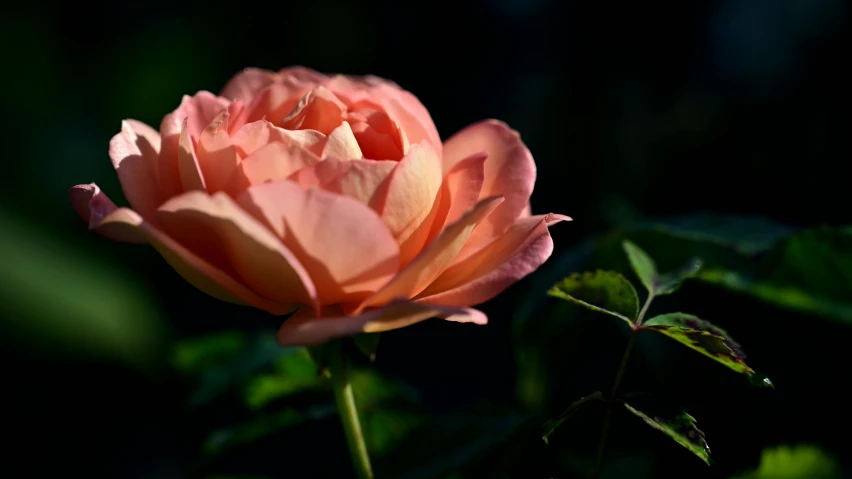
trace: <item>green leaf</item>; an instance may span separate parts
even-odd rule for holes
[[[543,427],[544,431],[542,437],[545,443],[548,443],[549,438],[556,428],[576,413],[580,407],[593,400],[603,401],[604,399],[603,394],[599,391],[598,391],[583,397],[574,402],[564,411],[558,416],[546,422]]]
[[[660,274],[654,261],[648,254],[634,243],[628,240],[624,240],[622,245],[635,272],[649,292],[657,296],[670,294],[676,291],[684,280],[697,274],[702,265],[702,261],[697,258],[691,258],[675,272]]]
[[[302,348],[289,348],[276,362],[274,372],[260,374],[251,378],[243,390],[243,394],[246,405],[251,409],[260,409],[275,400],[284,397],[303,391],[320,388],[320,382],[317,372],[317,368],[306,349]]]
[[[739,474],[731,479],[840,479],[842,475],[841,467],[836,459],[819,448],[811,445],[799,445],[795,446],[782,446],[764,449],[762,453],[759,469]]]
[[[771,249],[776,242],[793,234],[793,228],[759,216],[727,215],[712,213],[692,213],[687,215],[660,219],[629,226],[631,230],[653,229],[671,236],[707,243],[713,243],[730,248],[745,255],[752,255]]]
[[[249,335],[241,331],[224,331],[198,337],[184,339],[174,345],[172,363],[179,372],[188,376],[195,376],[196,387],[189,397],[190,404],[197,405],[207,404],[227,391],[243,386],[252,376],[275,363],[279,358],[299,350],[299,348],[283,348],[279,346],[272,331]]]
[[[727,332],[707,321],[686,313],[670,313],[654,317],[645,322],[639,329],[657,331],[717,361],[733,370],[744,374],[751,375],[755,372],[745,363],[745,355],[739,344],[734,341]]]
[[[648,415],[625,402],[624,405],[626,409],[643,420],[648,425],[664,433],[689,450],[709,465],[711,463],[710,454],[710,450],[705,439],[704,433],[696,427],[696,420],[691,416],[685,412],[681,411],[676,414],[666,416],[658,415]]]
[[[702,266],[702,261],[697,258],[692,258],[677,271],[663,274],[658,276],[655,282],[655,289],[654,294],[657,296],[670,294],[678,290],[683,281],[689,278],[695,277],[698,273]]]
[[[645,251],[629,240],[623,240],[622,246],[626,254],[635,273],[650,294],[655,292],[655,284],[658,274],[655,262]]]
[[[711,268],[698,274],[698,279],[737,292],[747,294],[767,303],[784,308],[852,324],[852,236],[839,229],[824,227],[802,231],[784,240],[750,267],[737,270],[725,268]]]
[[[547,293],[551,296],[571,301],[596,311],[612,315],[620,318],[631,324],[638,314],[639,302],[635,289],[629,281],[616,272],[599,270],[595,272],[575,273],[553,286]]]
[[[359,350],[372,361],[375,361],[376,352],[380,337],[380,333],[361,333],[354,336],[354,341]]]

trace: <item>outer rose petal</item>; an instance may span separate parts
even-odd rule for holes
[[[283,346],[315,346],[334,338],[348,336],[362,332],[380,332],[405,327],[432,317],[442,317],[450,321],[465,322],[472,322],[476,324],[487,324],[487,317],[479,311],[471,308],[458,308],[430,305],[425,303],[403,302],[395,302],[380,308],[371,310],[355,316],[340,315],[338,310],[327,311],[326,316],[318,317],[310,309],[304,308],[285,321],[279,330],[277,336],[278,342]]]
[[[388,194],[382,213],[382,218],[401,245],[403,260],[405,264],[421,250],[428,236],[431,225],[423,225],[432,209],[441,186],[442,178],[440,158],[432,146],[427,141],[412,146],[409,154],[399,162],[390,179]]]
[[[437,236],[445,226],[457,221],[468,210],[478,203],[484,179],[484,163],[487,157],[486,153],[477,153],[459,162],[445,174],[442,186],[440,212],[436,218],[430,237]]]
[[[487,216],[504,200],[500,197],[496,197],[484,200],[471,209],[455,223],[446,228],[438,237],[396,276],[386,285],[375,294],[364,301],[357,311],[361,310],[366,307],[378,306],[399,298],[408,299],[418,294],[437,278],[451,263],[463,246],[477,223]]]
[[[365,205],[351,198],[314,188],[306,189],[294,182],[282,181],[251,186],[236,201],[276,233],[307,269],[316,287],[322,305],[362,300],[391,278],[399,269],[399,247],[377,215]]]
[[[90,219],[89,228],[105,236],[122,241],[149,242],[184,279],[203,292],[218,299],[232,303],[249,305],[276,315],[285,314],[293,309],[292,305],[284,304],[261,297],[226,273],[207,262],[146,221],[134,211],[126,208],[115,208],[113,203],[102,193],[98,187],[93,184],[74,186],[70,192],[72,203],[81,215]],[[89,203],[84,205],[84,200],[89,194]]]
[[[277,302],[309,304],[318,310],[316,290],[306,271],[291,252],[285,248],[278,238],[263,225],[236,205],[232,199],[222,192],[211,196],[201,192],[191,192],[169,200],[157,211],[165,231],[187,248],[195,252],[224,271],[234,271],[234,278],[239,278],[254,291]]]
[[[529,203],[536,176],[536,168],[531,154],[521,140],[518,134],[503,123],[495,120],[489,120],[469,126],[444,143],[444,170],[449,171],[458,162],[472,154],[484,151],[489,155],[485,163],[485,178],[480,197],[502,195],[507,199],[472,235],[470,247],[477,249],[497,237],[509,228],[520,216]]]
[[[492,298],[520,279],[537,269],[552,254],[553,244],[548,231],[548,227],[558,222],[571,220],[566,216],[550,214],[521,219],[511,227],[505,234],[477,253],[447,269],[436,281],[418,295],[417,300],[429,303],[449,305],[468,305],[482,303]]]
[[[156,131],[143,123],[133,120],[124,120],[121,126],[121,132],[117,134],[111,139],[109,147],[109,155],[116,170],[124,193],[130,205],[145,218],[152,219],[156,209],[163,200],[156,177],[156,171],[160,146],[160,136]]]
[[[179,140],[183,127],[184,120],[187,120],[188,133],[190,138],[197,138],[203,129],[214,119],[217,114],[228,107],[228,101],[205,91],[202,91],[191,97],[185,95],[179,107],[173,112],[165,116],[160,126],[160,132],[162,140],[158,169],[160,188],[164,198],[175,196],[183,191],[178,168],[178,160]]]

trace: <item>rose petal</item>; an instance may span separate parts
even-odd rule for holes
[[[306,129],[315,130],[328,135],[341,124],[346,107],[330,90],[320,86],[311,90],[303,97],[290,115],[281,121],[280,126],[288,130],[297,130]]]
[[[445,226],[455,222],[468,210],[478,203],[484,179],[484,163],[487,157],[486,153],[477,153],[459,162],[447,172],[442,183],[441,210],[432,227],[430,238],[437,236]]]
[[[458,306],[479,304],[494,297],[508,287],[538,268],[552,254],[553,244],[548,231],[548,227],[561,221],[570,221],[571,219],[562,215],[549,214],[524,218],[513,224],[505,234],[474,255],[450,267],[427,288],[418,295],[417,299],[429,303]]]
[[[309,167],[302,169],[292,179],[305,187],[318,186],[325,190],[351,197],[367,205],[380,215],[385,204],[389,187],[389,179],[397,166],[398,162],[388,161],[358,160],[346,160],[330,157]]]
[[[322,150],[326,143],[326,135],[314,130],[287,130],[277,127],[265,120],[260,120],[245,125],[232,135],[231,140],[243,158],[249,156],[262,146],[275,142],[279,142],[288,145],[299,145],[317,156],[321,155]]]
[[[321,305],[352,301],[359,301],[375,291],[399,270],[399,248],[393,237],[379,218],[369,207],[351,198],[314,188],[305,189],[291,180],[252,186],[236,200],[241,206],[270,227],[305,266],[316,286]]]
[[[441,144],[440,137],[428,111],[422,104],[415,95],[402,89],[394,83],[376,76],[357,77],[337,75],[324,82],[325,86],[340,96],[341,99],[353,105],[366,100],[378,104],[387,114],[393,122],[401,126],[406,133],[411,144],[416,144],[425,140],[430,142],[440,152]]]
[[[326,316],[318,317],[308,308],[301,309],[283,323],[277,334],[278,343],[284,346],[315,346],[334,338],[350,336],[362,332],[382,332],[407,326],[434,317],[443,317],[448,320],[459,322],[471,322],[477,324],[487,324],[487,317],[479,311],[471,308],[450,308],[422,303],[404,302],[396,302],[377,309],[370,310],[356,316],[334,315],[340,313],[336,309],[326,312]]]
[[[344,121],[328,135],[326,144],[321,153],[321,157],[324,158],[331,156],[343,159],[361,159],[364,157],[351,128],[348,122]]]
[[[178,166],[181,184],[183,191],[190,191],[197,190],[206,191],[207,189],[200,167],[193,140],[189,134],[188,123],[188,119],[185,119],[179,140],[178,159]]]
[[[157,180],[156,171],[160,146],[160,136],[156,131],[143,123],[133,120],[124,120],[121,125],[121,131],[112,138],[109,145],[109,155],[116,170],[125,196],[132,207],[146,218],[152,218],[155,210],[163,200]]]
[[[247,68],[233,77],[226,85],[220,96],[233,100],[240,100],[248,103],[264,88],[273,83],[282,83],[289,82],[293,84],[318,83],[326,79],[325,76],[311,69],[299,66],[294,66],[276,72],[255,68]]]
[[[118,208],[101,190],[95,183],[72,186],[69,191],[69,198],[75,211],[92,230],[98,227],[103,219]],[[136,230],[128,230],[124,228],[116,228],[100,227],[94,231],[116,241],[135,243],[144,243],[148,240]]]
[[[359,121],[352,123],[353,133],[362,151],[365,158],[376,160],[389,160],[398,161],[403,158],[403,150],[397,145],[398,141],[392,136],[388,134],[379,132],[367,123]]]
[[[365,300],[356,311],[359,312],[365,308],[385,304],[395,299],[408,299],[418,294],[437,278],[452,262],[467,240],[476,224],[488,215],[504,200],[500,196],[481,201],[467,212],[456,222],[449,226],[422,252],[386,285],[373,295]]]
[[[203,131],[200,136],[196,150],[198,161],[208,192],[212,194],[225,188],[227,182],[238,167],[240,158],[228,134],[229,113],[227,110],[220,113]]]
[[[225,185],[224,191],[235,198],[252,185],[285,180],[295,173],[320,161],[318,157],[306,150],[294,144],[289,145],[278,142],[272,142],[256,150],[241,162],[239,166]]]
[[[169,200],[159,209],[158,214],[165,232],[180,243],[223,271],[230,273],[253,291],[276,302],[309,304],[318,311],[316,290],[305,269],[273,233],[243,210],[229,197],[222,192],[212,196],[201,192],[191,192]]]
[[[516,132],[503,123],[495,120],[489,120],[469,126],[444,143],[444,171],[448,171],[460,161],[472,154],[485,151],[489,156],[485,163],[485,178],[480,197],[503,195],[507,200],[484,222],[475,231],[466,250],[472,253],[502,234],[519,218],[529,202],[535,181],[536,169],[532,156]]]
[[[206,91],[202,91],[191,97],[185,95],[179,107],[173,112],[165,116],[160,126],[160,131],[162,143],[158,165],[158,180],[163,198],[168,198],[175,196],[183,191],[178,163],[179,149],[179,142],[185,120],[189,139],[197,139],[201,132],[220,112],[228,107],[229,103],[225,98],[220,98]]]
[[[92,185],[79,185],[72,188],[70,194],[72,202],[82,216],[88,216],[90,229],[107,237],[121,241],[142,242],[149,242],[184,279],[203,292],[224,301],[252,306],[277,315],[284,314],[294,309],[294,305],[278,302],[259,296],[231,276],[211,264],[177,242],[145,220],[134,211],[127,208],[115,208],[111,201],[102,194],[97,186]]]
[[[403,259],[414,257],[425,244],[431,225],[423,225],[424,221],[430,214],[441,186],[442,176],[440,158],[434,148],[427,141],[412,146],[410,152],[398,164],[391,177],[386,201],[382,213],[382,219],[401,245]]]

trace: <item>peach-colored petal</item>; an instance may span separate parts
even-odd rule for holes
[[[133,120],[124,120],[121,125],[121,131],[112,138],[109,145],[109,155],[116,170],[125,196],[132,207],[146,218],[152,218],[155,210],[163,200],[156,177],[156,171],[160,146],[160,136],[156,131],[143,123]]]
[[[212,194],[225,188],[227,182],[234,173],[239,164],[240,158],[228,134],[229,112],[225,109],[203,131],[200,136],[196,150],[198,161],[208,192]]]
[[[307,168],[302,169],[292,179],[304,187],[318,186],[325,190],[351,197],[369,206],[380,215],[386,200],[391,175],[399,163],[391,161],[356,160],[346,160],[330,157]]]
[[[193,139],[189,136],[188,119],[185,119],[179,140],[178,157],[178,168],[182,190],[187,191],[199,190],[206,191],[207,189],[201,170],[195,149]]]
[[[233,77],[226,85],[222,91],[221,96],[233,100],[240,100],[248,103],[264,88],[273,83],[283,83],[288,82],[301,85],[320,82],[326,79],[325,75],[304,67],[294,66],[276,72],[255,68],[247,68]]]
[[[290,115],[281,121],[280,126],[288,130],[297,130],[306,129],[315,130],[328,135],[341,124],[346,107],[330,90],[322,87],[317,87],[306,94],[300,101]]]
[[[328,136],[326,144],[321,153],[321,157],[324,158],[331,156],[343,159],[363,159],[363,155],[349,123],[344,120],[340,125],[333,130]]]
[[[202,91],[193,96],[184,96],[179,107],[173,112],[165,116],[160,126],[160,131],[162,142],[157,171],[159,176],[158,180],[163,198],[169,198],[183,192],[178,164],[179,148],[179,140],[186,120],[189,138],[197,139],[201,132],[215,117],[218,113],[227,108],[229,103],[226,99],[217,97],[211,93]]]
[[[379,105],[388,115],[393,122],[402,127],[412,145],[427,140],[440,152],[441,144],[440,137],[428,111],[422,104],[415,95],[402,89],[393,82],[374,76],[357,77],[340,75],[335,75],[322,84],[339,95],[341,99],[353,105],[366,100]]]
[[[350,336],[362,332],[380,332],[405,327],[433,317],[442,317],[451,321],[481,324],[487,324],[487,317],[479,311],[471,308],[456,308],[409,302],[395,302],[380,308],[367,311],[359,315],[352,316],[340,315],[336,308],[331,308],[321,317],[317,317],[315,313],[307,308],[301,309],[283,323],[277,334],[278,343],[284,346],[316,346],[334,338]]]
[[[459,306],[479,304],[492,298],[520,279],[537,269],[552,254],[553,244],[548,231],[548,227],[561,221],[571,221],[568,217],[561,215],[550,214],[530,217],[519,220],[502,236],[474,255],[450,267],[427,288],[418,295],[417,299],[429,303]]]
[[[526,206],[522,211],[519,217],[519,219],[525,218],[531,216],[531,204],[528,202]]]
[[[232,276],[239,279],[253,291],[276,302],[309,304],[318,311],[316,290],[305,269],[273,233],[243,210],[229,197],[222,192],[211,196],[202,192],[190,192],[165,202],[158,212],[164,231],[180,243],[223,271],[233,272]]]
[[[428,142],[412,145],[409,154],[399,162],[391,177],[386,201],[382,213],[382,218],[405,251],[403,257],[413,257],[423,246],[429,233],[428,226],[422,234],[414,235],[418,230],[423,231],[422,225],[432,209],[441,186],[442,177],[440,156]]]
[[[306,150],[294,144],[289,144],[274,142],[261,147],[244,159],[223,188],[226,193],[235,198],[252,185],[285,180],[295,173],[320,161],[318,157]]]
[[[442,183],[441,209],[446,211],[436,219],[431,236],[436,236],[445,226],[458,221],[464,213],[475,205],[479,200],[484,178],[484,163],[487,157],[486,153],[476,153],[459,162],[447,172]]]
[[[353,133],[359,144],[365,158],[376,160],[392,160],[397,161],[404,157],[403,150],[399,147],[398,142],[394,137],[386,133],[381,133],[365,122],[357,121],[352,124]]]
[[[214,266],[180,244],[147,221],[134,211],[127,208],[117,208],[100,191],[95,184],[74,186],[69,193],[73,204],[80,214],[89,219],[89,228],[109,238],[121,241],[142,242],[149,242],[184,279],[203,292],[218,299],[232,303],[249,305],[277,315],[284,314],[295,308],[292,304],[278,302],[259,296],[233,277]]]
[[[488,120],[468,126],[444,143],[444,171],[448,171],[460,161],[472,154],[485,151],[488,155],[485,165],[485,178],[480,197],[503,195],[507,200],[481,224],[473,234],[468,249],[475,246],[474,251],[488,243],[508,229],[521,215],[529,202],[536,176],[536,168],[531,154],[516,132],[503,123],[495,120]]]
[[[264,145],[275,142],[279,142],[288,145],[298,145],[308,150],[319,157],[326,142],[326,135],[314,130],[287,130],[277,127],[265,120],[259,120],[245,125],[233,134],[231,140],[242,157],[247,157]]]
[[[504,200],[500,196],[481,201],[467,212],[456,222],[447,227],[435,240],[385,286],[363,302],[358,311],[364,308],[378,306],[399,298],[408,299],[418,294],[437,278],[452,262],[467,240],[475,225],[489,214]]]
[[[111,239],[117,241],[133,243],[146,243],[146,238],[136,230],[128,230],[124,228],[110,228],[101,226],[101,220],[117,209],[115,205],[101,190],[95,183],[72,186],[69,191],[69,198],[75,211],[91,229],[95,229],[98,233]]]
[[[251,186],[236,201],[245,209],[270,227],[306,268],[315,284],[322,305],[360,300],[374,292],[397,272],[399,267],[399,246],[375,212],[365,205],[351,198],[315,188],[306,189],[293,181],[282,181]]]

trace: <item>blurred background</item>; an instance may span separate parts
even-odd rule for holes
[[[280,350],[273,342],[277,319],[209,299],[182,281],[150,247],[113,243],[87,231],[66,200],[70,185],[95,182],[119,204],[121,191],[106,148],[125,117],[155,125],[189,93],[219,90],[232,75],[248,65],[272,69],[301,64],[324,72],[383,75],[416,94],[428,108],[443,138],[482,118],[499,118],[518,130],[536,158],[539,174],[532,200],[534,213],[559,212],[574,218],[551,229],[557,249],[545,267],[482,307],[491,319],[486,328],[432,321],[382,335],[373,364],[363,357],[356,387],[379,478],[587,478],[600,432],[602,407],[590,406],[543,443],[540,425],[595,389],[608,392],[626,341],[627,329],[616,321],[545,296],[551,284],[577,270],[615,269],[636,282],[619,246],[628,237],[669,270],[698,255],[710,273],[687,282],[678,294],[657,301],[650,312],[687,311],[722,326],[745,348],[751,366],[772,379],[775,389],[756,388],[740,375],[663,337],[640,338],[622,389],[652,394],[688,411],[705,434],[716,464],[708,467],[686,449],[626,413],[614,415],[603,476],[617,478],[852,477],[852,462],[845,454],[852,417],[845,403],[849,380],[848,338],[852,328],[852,224],[845,162],[850,160],[849,5],[841,0],[728,0],[626,5],[558,0],[503,0],[443,3],[326,0],[322,2],[233,3],[140,1],[85,8],[79,4],[27,2],[1,7],[0,44],[5,73],[0,76],[4,138],[4,188],[0,188],[0,325],[5,370],[2,466],[14,477],[41,477],[54,473],[117,478],[255,478],[350,477],[348,456],[329,390],[303,349]]]

